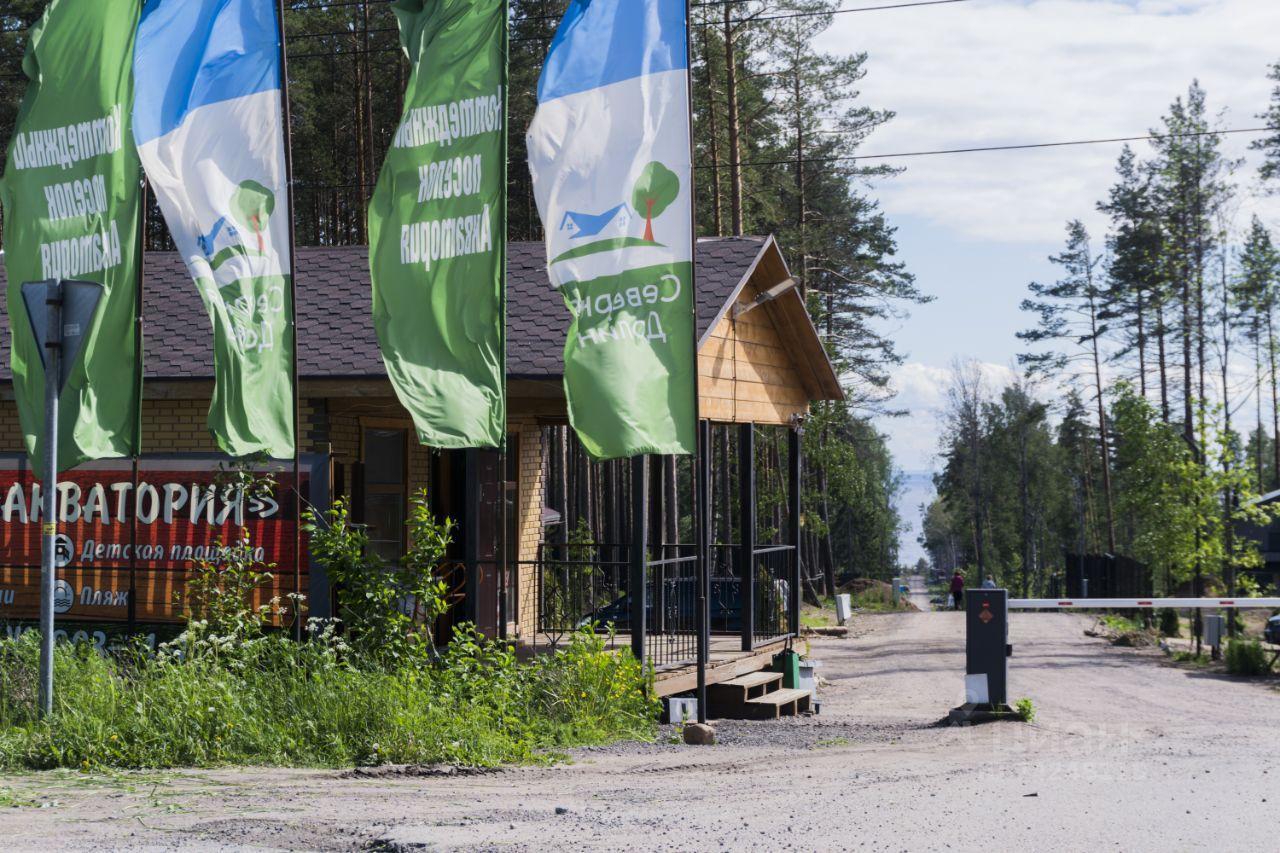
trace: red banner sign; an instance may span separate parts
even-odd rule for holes
[[[58,487],[58,533],[55,611],[57,620],[122,621],[127,618],[130,593],[135,597],[137,621],[174,621],[182,619],[185,582],[197,560],[216,561],[221,549],[247,546],[253,559],[274,576],[259,589],[255,605],[286,596],[295,590],[294,555],[295,527],[292,466],[268,464],[259,473],[270,473],[274,486],[263,491],[237,489],[219,469],[218,458],[190,456],[143,458],[135,487],[129,459],[90,463],[62,475]],[[22,457],[0,457],[0,619],[38,619],[41,536],[41,485]],[[322,508],[327,504],[327,479],[317,457],[309,457],[300,475],[304,514],[315,483]],[[297,585],[304,595],[309,593],[308,560],[304,536]]]

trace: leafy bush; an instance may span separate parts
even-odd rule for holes
[[[1269,674],[1270,670],[1270,663],[1267,658],[1267,654],[1259,642],[1255,639],[1230,639],[1227,644],[1225,657],[1228,673],[1247,676],[1257,676]]]
[[[325,567],[332,582],[338,587],[339,610],[353,652],[363,660],[393,667],[424,655],[434,657],[434,624],[447,608],[445,583],[435,572],[448,546],[453,524],[448,518],[439,523],[431,515],[425,489],[412,496],[408,523],[411,545],[403,559],[391,564],[368,551],[368,537],[363,528],[352,523],[348,503],[340,497],[323,518],[313,509],[304,528],[309,533],[311,552]]]
[[[1024,697],[1017,700],[1015,704],[1015,712],[1021,721],[1028,723],[1033,723],[1036,717],[1036,712],[1032,700]]]
[[[1160,610],[1158,629],[1161,635],[1165,637],[1181,637],[1181,629],[1180,620],[1177,611],[1171,608],[1164,608]]]
[[[520,664],[509,647],[463,630],[434,666],[357,667],[329,624],[313,620],[307,640],[299,644],[279,634],[267,634],[223,656],[146,655],[135,650],[104,657],[86,644],[57,647],[55,712],[47,721],[36,717],[33,690],[17,686],[33,684],[38,661],[38,636],[34,631],[0,645],[0,768],[208,766],[226,764],[341,766],[354,764],[444,762],[478,766],[539,760],[546,749],[653,735],[657,708],[645,695],[642,668],[630,655],[605,652],[602,639],[587,631],[573,635],[563,652]]]

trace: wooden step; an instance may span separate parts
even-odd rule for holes
[[[766,694],[781,687],[782,673],[763,670],[742,675],[730,680],[708,686],[709,695],[714,701],[730,704],[740,704],[754,697]]]
[[[745,701],[744,709],[748,716],[754,719],[775,719],[781,716],[794,716],[810,709],[811,691],[792,688],[782,688]]]

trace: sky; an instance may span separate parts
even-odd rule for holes
[[[862,103],[895,111],[897,117],[863,144],[863,154],[1136,136],[1157,128],[1170,103],[1198,78],[1221,127],[1258,127],[1269,97],[1268,66],[1280,58],[1280,0],[971,0],[952,4],[838,15],[817,46],[832,54],[866,51],[868,74],[860,85]],[[892,324],[891,331],[906,360],[895,372],[896,406],[910,410],[911,417],[880,420],[899,467],[908,473],[935,470],[939,418],[950,368],[957,358],[982,363],[993,387],[1012,377],[1021,345],[1014,334],[1030,324],[1018,307],[1031,280],[1052,281],[1056,270],[1046,259],[1061,249],[1068,219],[1084,220],[1101,249],[1106,220],[1094,207],[1111,186],[1121,143],[1049,149],[906,158],[893,162],[907,171],[870,188],[897,230],[899,254],[932,301]],[[1244,190],[1235,219],[1243,228],[1254,211],[1273,227],[1280,226],[1280,199],[1261,197],[1255,179],[1257,156],[1246,151],[1253,134],[1224,136],[1224,154],[1248,158],[1239,178]],[[910,523],[929,490],[916,479],[898,504]],[[915,561],[914,528],[903,535],[903,561]],[[844,6],[882,5],[881,0],[850,0]],[[1151,152],[1146,142],[1133,144],[1140,157]]]

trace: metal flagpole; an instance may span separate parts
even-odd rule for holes
[[[292,377],[293,393],[293,498],[294,520],[293,563],[294,620],[293,631],[295,639],[300,640],[302,635],[301,590],[301,523],[302,507],[300,473],[300,392],[299,383],[296,270],[296,247],[294,217],[294,194],[291,143],[291,119],[288,86],[288,71],[284,11],[284,0],[277,0],[276,8],[278,25],[284,156],[287,196],[286,200],[289,242],[289,279]]]
[[[695,543],[697,584],[697,722],[706,723],[706,671],[709,659],[709,623],[708,602],[709,594],[707,524],[704,516],[707,491],[700,454],[709,452],[709,439],[705,448],[698,439],[702,432],[701,428],[696,270],[697,236],[696,188],[692,166],[694,162],[693,121],[691,0],[686,0],[685,18],[686,66],[686,88],[690,161],[690,233],[691,247],[690,294],[692,329],[693,410],[695,430],[695,447],[692,462],[694,486],[691,493],[692,512],[691,525]]]
[[[139,482],[140,457],[142,450],[142,428],[145,372],[144,363],[144,304],[143,287],[145,275],[145,260],[147,221],[147,194],[148,186],[146,178],[143,174],[140,179],[140,198],[138,224],[138,243],[137,278],[135,290],[135,340],[137,387],[138,398],[131,466],[131,474],[133,507],[130,511],[130,552],[128,572],[127,631],[131,635],[137,631],[136,584],[138,535],[137,512],[137,497]]]
[[[54,601],[56,586],[57,509],[57,465],[62,317],[62,296],[64,289],[61,282],[50,282],[45,298],[47,315],[47,338],[45,344],[45,425],[42,486],[41,532],[42,538],[40,620],[41,643],[38,694],[40,714],[47,717],[53,713]]]

